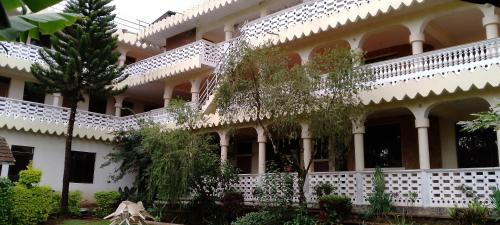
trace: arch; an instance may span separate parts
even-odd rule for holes
[[[362,36],[360,40],[359,45],[364,52],[366,52],[366,63],[371,63],[406,56],[412,54],[412,50],[411,46],[409,42],[410,31],[407,26],[401,25],[392,25],[379,30],[375,30],[367,33]]]

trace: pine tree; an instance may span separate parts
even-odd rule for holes
[[[67,215],[68,207],[69,175],[73,133],[74,125],[78,102],[83,100],[84,94],[91,94],[95,96],[113,96],[125,90],[114,90],[111,85],[126,78],[122,74],[123,69],[116,65],[120,54],[116,52],[117,44],[117,39],[114,35],[116,28],[113,22],[115,17],[113,13],[115,6],[107,6],[112,0],[69,0],[64,11],[71,13],[79,13],[84,16],[75,24],[52,36],[51,41],[53,50],[41,50],[42,57],[47,65],[34,64],[31,69],[32,73],[41,83],[48,93],[61,93],[70,106],[70,113],[66,136],[64,168],[61,206],[62,214]]]

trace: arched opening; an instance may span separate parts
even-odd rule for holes
[[[300,55],[296,53],[292,53],[288,55],[288,69],[291,69],[296,66],[300,66],[302,63],[302,61]]]
[[[489,103],[480,98],[468,98],[441,103],[433,107],[430,112],[430,115],[438,119],[436,125],[439,130],[439,135],[435,138],[440,140],[439,145],[441,151],[442,164],[444,168],[466,168],[489,167],[494,167],[499,166],[498,157],[498,150],[496,136],[496,132],[492,129],[470,132],[463,131],[463,125],[459,124],[460,121],[465,121],[473,119],[472,113],[476,113],[489,110]]]
[[[190,102],[191,100],[192,95],[191,92],[191,83],[189,82],[184,82],[186,83],[182,83],[175,86],[173,91],[172,94],[172,99],[177,99],[182,100],[186,102]]]
[[[459,12],[454,11],[437,17],[429,21],[425,26],[424,30],[425,38],[425,43],[433,47],[431,49],[440,49],[454,46],[469,43],[485,40],[485,31],[482,22],[483,15],[481,11],[477,9],[467,9]],[[428,50],[424,48],[424,52]]]
[[[412,54],[412,48],[409,42],[409,38],[410,32],[405,26],[399,25],[387,27],[381,30],[366,34],[362,39],[360,44],[363,51],[366,52],[365,61],[368,64],[402,57],[407,56]],[[429,50],[430,46],[424,45],[424,49]]]

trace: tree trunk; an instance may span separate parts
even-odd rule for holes
[[[307,171],[299,171],[298,174],[298,180],[299,198],[299,205],[305,207],[307,207],[307,201],[305,195],[304,188],[307,175]]]
[[[64,166],[63,181],[61,201],[61,213],[65,216],[69,214],[68,207],[68,202],[70,178],[71,158],[72,143],[74,126],[76,116],[77,106],[77,101],[71,99],[70,108],[70,114],[66,136],[65,150],[64,157]]]

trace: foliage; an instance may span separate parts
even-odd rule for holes
[[[80,13],[83,17],[73,25],[56,34],[51,37],[52,50],[47,49],[39,50],[45,65],[38,63],[32,65],[31,70],[32,74],[41,84],[48,93],[61,93],[67,102],[70,109],[65,145],[65,159],[63,177],[61,204],[61,210],[64,215],[68,212],[68,202],[70,163],[70,158],[74,126],[78,102],[84,99],[84,95],[109,96],[121,93],[124,89],[117,90],[112,84],[125,79],[127,75],[122,76],[123,68],[117,65],[119,54],[116,50],[118,41],[115,35],[116,26],[113,22],[115,15],[111,13],[116,7],[108,5],[112,0],[68,0],[64,13]]]
[[[14,193],[14,208],[12,211],[14,224],[19,225],[36,225],[42,222],[47,221],[49,214],[53,212],[52,206],[53,204],[53,195],[52,191],[50,187],[42,186],[36,186],[29,188],[25,186],[19,184],[15,186]]]
[[[95,192],[94,196],[96,200],[97,206],[94,212],[95,215],[100,218],[104,217],[114,212],[116,208],[119,203],[120,195],[117,191],[104,191],[100,192]]]
[[[223,224],[224,218],[223,212],[221,207],[215,202],[216,198],[212,196],[202,195],[195,195],[189,202],[186,206],[186,209],[189,213],[189,217],[186,219],[188,220],[187,225],[214,225]]]
[[[221,199],[223,212],[224,212],[224,216],[225,220],[229,223],[233,222],[242,212],[243,208],[244,197],[242,193],[241,192],[231,191],[224,191]]]
[[[402,215],[397,215],[394,219],[394,220],[389,223],[392,225],[414,225],[415,223],[409,220],[406,216],[404,212],[403,213]]]
[[[475,198],[471,203],[469,203],[467,208],[459,208],[456,206],[453,208],[449,209],[449,213],[451,218],[455,221],[457,225],[483,225],[487,223],[488,219],[488,209],[480,202]]]
[[[69,194],[69,199],[68,204],[69,214],[72,216],[80,216],[80,210],[82,199],[82,195],[81,191],[76,190],[78,191],[70,191]],[[53,200],[53,205],[52,203],[53,210],[51,214],[59,214],[60,212],[60,208],[61,194],[59,193],[54,193]]]
[[[270,173],[265,174],[262,178],[262,183],[255,188],[255,192],[254,194],[257,198],[261,206],[263,206],[269,210],[273,210],[277,209],[282,210],[287,210],[291,207],[293,203],[294,193],[294,178],[293,174],[289,173],[280,173],[276,171],[271,170]]]
[[[493,204],[496,216],[496,221],[500,221],[500,190],[498,187],[494,189],[492,194],[491,196],[491,200]]]
[[[463,130],[468,132],[472,132],[478,130],[483,130],[491,128],[497,129],[500,125],[500,113],[499,115],[500,106],[495,107],[497,108],[491,108],[489,111],[472,114],[471,115],[476,117],[474,120],[470,121],[462,121],[458,123],[464,126]]]
[[[45,35],[52,34],[76,22],[81,16],[80,14],[68,13],[69,12],[55,13],[40,13],[40,11],[61,2],[63,0],[47,0],[43,1],[23,0],[0,0],[0,41],[13,41],[19,38],[24,42],[29,37],[33,39],[39,39],[41,34]],[[22,15],[18,15],[8,16],[9,13],[12,13],[22,8]],[[28,14],[28,8],[32,13]]]
[[[29,188],[30,188],[39,183],[41,179],[42,174],[41,170],[35,169],[32,166],[32,162],[30,162],[26,170],[23,170],[19,172],[19,177],[18,184],[25,186]]]
[[[298,209],[295,214],[290,221],[286,222],[285,225],[316,225],[317,223],[317,222],[314,218],[309,215],[307,208],[302,207]]]
[[[319,203],[321,211],[321,217],[324,225],[333,225],[342,224],[342,220],[350,215],[352,209],[352,205],[351,200],[349,197],[332,194],[333,195],[326,195],[319,198]]]
[[[332,194],[336,189],[332,184],[325,182],[324,183],[322,182],[315,186],[314,187],[314,192],[317,198],[321,198],[323,196]]]
[[[121,202],[124,201],[129,201],[136,202],[140,199],[137,198],[137,189],[136,187],[132,187],[130,188],[127,186],[123,188],[121,187],[119,187],[118,191],[120,195],[119,201]]]
[[[239,218],[234,222],[231,224],[234,225],[282,225],[282,218],[278,215],[273,212],[263,210],[265,211],[253,212],[249,213],[244,216]]]
[[[7,178],[0,178],[0,203],[1,201],[2,205],[0,208],[0,225],[8,225],[12,224],[12,214],[11,212],[14,206],[13,202],[14,192],[14,186],[12,182]]]
[[[294,171],[298,172],[298,180],[299,200],[301,204],[305,204],[304,184],[311,162],[301,163],[300,158],[295,156],[276,142],[282,139],[295,139],[300,138],[300,132],[296,132],[298,124],[305,122],[311,124],[309,129],[313,136],[321,137],[348,136],[339,134],[349,132],[352,119],[358,117],[362,112],[362,106],[357,95],[366,88],[366,84],[370,79],[370,74],[354,67],[362,63],[363,55],[346,49],[328,49],[312,58],[306,65],[290,65],[286,50],[278,46],[267,45],[260,47],[254,47],[239,38],[229,53],[219,75],[221,79],[215,98],[222,120],[232,121],[242,115],[251,115],[257,124],[264,129],[264,134],[282,163],[292,166]]]
[[[373,192],[372,196],[368,197],[369,206],[371,215],[384,215],[390,212],[393,208],[392,201],[392,196],[388,193],[386,193],[385,180],[383,172],[381,168],[376,168],[373,177]]]

